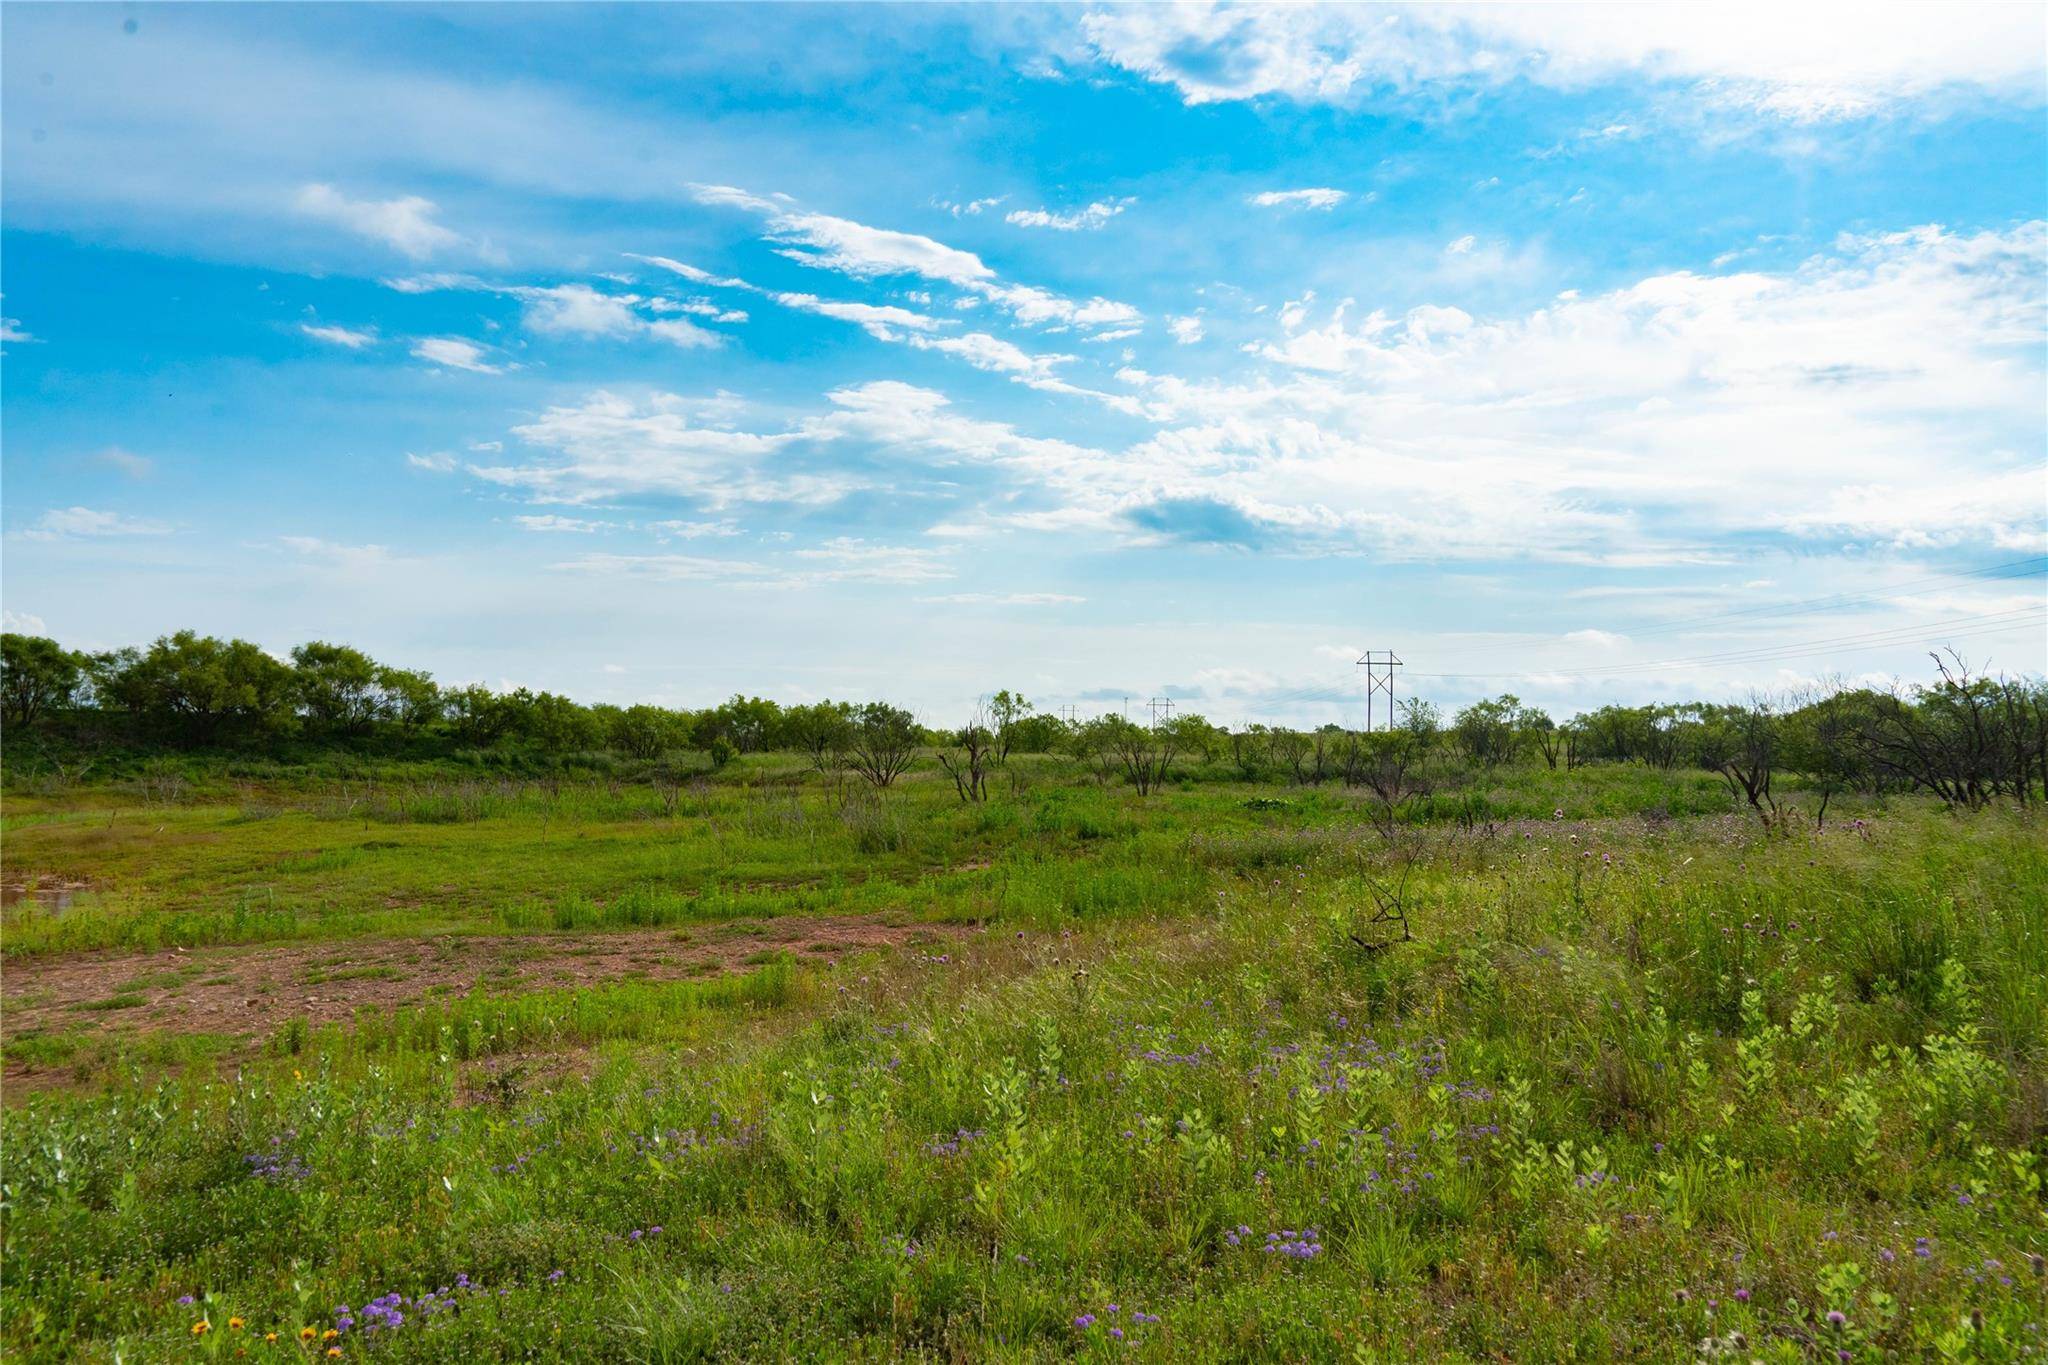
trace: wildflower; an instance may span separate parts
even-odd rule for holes
[[[1112,1338],[1120,1341],[1124,1339],[1124,1333],[1122,1329],[1118,1327],[1113,1326],[1108,1329],[1109,1334]]]
[[[325,1354],[329,1358],[339,1358],[342,1354],[341,1348],[337,1347],[330,1347]]]
[[[278,1334],[274,1331],[265,1334],[264,1339],[265,1343],[272,1343],[276,1342],[278,1338]]]
[[[195,1295],[187,1294],[179,1297],[176,1301],[180,1306],[190,1306],[196,1302]]]
[[[237,1331],[241,1330],[245,1325],[245,1320],[238,1316],[231,1316],[228,1322],[228,1326],[230,1330]]]
[[[212,1329],[209,1321],[202,1319],[193,1323],[190,1330],[192,1335],[196,1337],[204,1335]]]
[[[1746,1303],[1750,1300],[1751,1294],[1747,1288],[1738,1288],[1734,1293],[1735,1300],[1739,1303]]]
[[[1830,1326],[1839,1328],[1845,1325],[1847,1321],[1845,1314],[1839,1310],[1830,1310],[1826,1315],[1826,1320]]]
[[[1096,1323],[1096,1316],[1087,1312],[1077,1316],[1073,1321],[1076,1328],[1085,1331]]]
[[[324,1331],[321,1335],[321,1339],[327,1341],[332,1341],[340,1335],[338,1330],[330,1328]]]
[[[300,1340],[309,1342],[313,1340],[317,1334],[316,1329],[310,1325],[302,1328],[299,1334]]]

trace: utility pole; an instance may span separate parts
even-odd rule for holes
[[[1147,703],[1151,716],[1152,728],[1157,729],[1162,720],[1171,720],[1173,703],[1169,697],[1153,697]]]
[[[1383,692],[1386,698],[1386,721],[1383,728],[1392,731],[1395,723],[1395,672],[1403,663],[1391,650],[1377,651],[1369,650],[1356,663],[1366,670],[1366,730],[1371,731],[1375,695]]]

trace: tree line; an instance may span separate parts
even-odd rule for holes
[[[772,751],[805,754],[816,769],[887,788],[926,753],[968,802],[986,799],[990,775],[1016,753],[1061,753],[1146,795],[1194,764],[1221,764],[1243,779],[1312,786],[1330,782],[1366,789],[1388,817],[1452,767],[1470,774],[1526,762],[1569,771],[1591,762],[1698,768],[1721,776],[1734,800],[1773,826],[1789,818],[1777,782],[1792,773],[1818,798],[1817,819],[1840,792],[1923,791],[1955,806],[1980,807],[2003,797],[2026,802],[2048,793],[2048,687],[2041,680],[1981,676],[1956,657],[1937,657],[1930,681],[1892,691],[1836,685],[1789,697],[1754,696],[1743,702],[1603,707],[1560,721],[1510,695],[1472,703],[1447,717],[1427,701],[1409,701],[1392,730],[1215,725],[1194,714],[1145,725],[1115,713],[1076,723],[1042,713],[1008,689],[986,699],[965,726],[933,729],[888,702],[783,704],[742,694],[703,710],[579,703],[550,691],[438,685],[428,673],[381,664],[352,646],[312,641],[280,659],[253,643],[180,631],[140,648],[80,654],[40,636],[0,634],[0,721],[17,740],[25,732],[55,735],[81,747],[266,748],[290,742],[389,748],[519,748],[550,758],[605,752],[648,761],[694,749],[720,768],[739,755]]]

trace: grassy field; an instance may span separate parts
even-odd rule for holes
[[[1181,781],[1145,800],[1050,760],[1015,763],[985,805],[964,805],[927,770],[881,796],[831,791],[792,761],[753,758],[684,786],[399,770],[361,774],[236,770],[8,793],[4,880],[37,888],[6,910],[2,1345],[15,1359],[887,1358],[2025,1360],[2048,1352],[2048,824],[2025,809],[1952,815],[1919,800],[1863,801],[1767,837],[1709,775],[1628,767],[1506,771],[1418,803],[1381,831],[1356,792]]]

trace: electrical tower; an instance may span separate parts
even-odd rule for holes
[[[1154,697],[1147,702],[1151,715],[1152,728],[1157,729],[1162,720],[1171,720],[1173,703],[1170,698]]]
[[[1356,663],[1366,670],[1366,730],[1371,731],[1375,694],[1384,693],[1386,700],[1384,729],[1391,731],[1395,725],[1395,672],[1403,663],[1391,650],[1378,651],[1368,650]]]
[[[1061,718],[1068,726],[1072,726],[1077,720],[1077,707],[1072,703],[1061,706]]]

